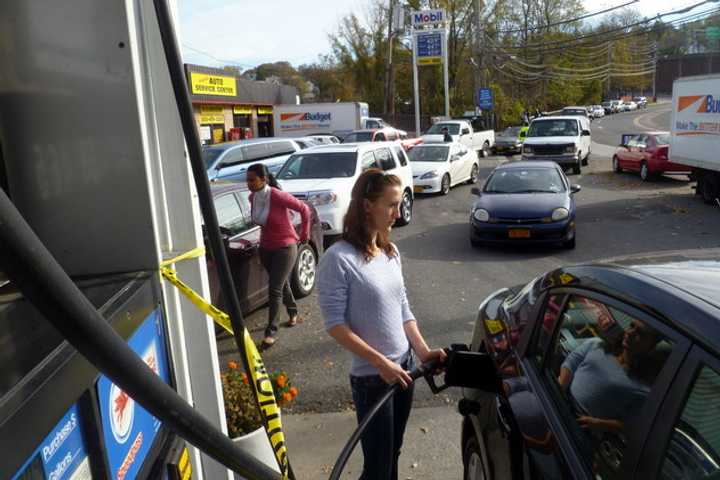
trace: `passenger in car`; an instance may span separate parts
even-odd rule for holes
[[[649,392],[650,387],[664,360],[660,355],[651,353],[661,339],[659,333],[638,320],[633,320],[618,342],[610,342],[597,338],[589,339],[568,355],[561,367],[558,382],[564,390],[568,390],[577,410],[579,423],[582,428],[616,431],[622,430],[626,421],[640,410]]]

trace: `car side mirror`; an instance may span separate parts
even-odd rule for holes
[[[581,191],[581,186],[579,185],[571,185],[570,190],[571,194],[573,194],[577,193]]]
[[[471,190],[471,194],[478,196],[481,196],[482,192],[481,191],[478,187],[473,187]]]
[[[590,136],[591,134],[592,133],[588,130],[583,130],[582,132],[582,136]]]

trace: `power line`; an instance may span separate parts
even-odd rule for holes
[[[203,55],[214,60],[219,63],[226,65],[234,66],[238,66],[244,68],[248,68],[248,67],[252,68],[253,66],[249,64],[244,64],[236,61],[230,60],[221,59],[207,52],[183,43],[182,46],[187,49],[199,54]]]

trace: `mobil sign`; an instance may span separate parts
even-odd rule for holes
[[[411,13],[412,24],[414,28],[415,27],[434,24],[440,24],[445,22],[445,12],[441,9],[437,10],[429,10],[415,11]]]

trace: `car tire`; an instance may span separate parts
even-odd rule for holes
[[[482,158],[486,158],[489,157],[490,151],[490,145],[488,141],[485,141],[480,152]]]
[[[311,294],[315,287],[317,271],[317,257],[314,250],[310,244],[300,244],[298,250],[296,263],[292,273],[291,282],[291,287],[295,298],[304,298]]]
[[[647,162],[643,161],[641,162],[640,171],[640,177],[643,182],[645,182],[649,181],[652,177],[648,167]]]
[[[705,173],[701,178],[697,189],[700,193],[704,202],[707,204],[715,204],[716,199],[720,198],[720,177],[712,174]]]
[[[446,174],[442,177],[440,191],[440,195],[448,195],[450,191],[450,187],[451,183],[449,174]]]
[[[463,480],[483,480],[487,479],[486,471],[482,456],[481,450],[474,432],[468,438],[463,446]]]
[[[562,243],[563,248],[566,249],[570,250],[575,249],[576,243],[576,235],[574,234],[572,239],[569,240]]]
[[[623,171],[619,164],[619,158],[618,160],[617,156],[613,156],[612,161],[613,171],[616,173],[622,173]]]
[[[468,184],[472,185],[476,184],[479,176],[479,168],[477,164],[473,164],[473,165],[471,169],[470,179],[468,180]]]
[[[573,174],[578,175],[582,174],[581,173],[581,161],[578,157],[578,160],[576,164],[572,167]]]
[[[588,166],[589,164],[590,153],[589,151],[582,161],[582,166]]]
[[[411,193],[406,190],[403,194],[402,201],[400,207],[400,217],[396,223],[399,226],[403,226],[407,225],[411,222],[412,218],[413,199]]]

